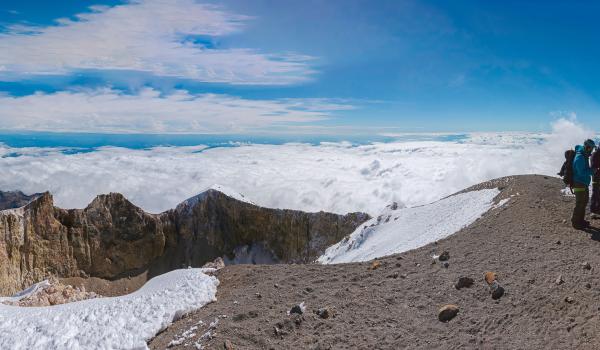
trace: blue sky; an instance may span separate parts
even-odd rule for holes
[[[599,109],[600,49],[597,45],[600,25],[594,17],[600,10],[600,4],[588,1],[555,2],[541,1],[351,1],[263,1],[241,0],[209,1],[178,0],[170,1],[146,0],[134,2],[87,1],[2,1],[0,9],[0,130],[113,133],[330,134],[389,134],[406,132],[543,131],[557,117],[574,116],[582,123],[592,126]]]

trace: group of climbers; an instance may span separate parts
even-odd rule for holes
[[[576,198],[576,203],[573,212],[571,220],[573,227],[580,230],[588,228],[590,225],[589,221],[585,220],[586,209],[590,199],[589,190],[590,184],[592,184],[592,198],[590,206],[590,211],[596,214],[600,214],[600,150],[597,149],[593,140],[589,139],[582,145],[577,145],[574,150],[565,151],[565,162],[558,175],[563,177],[564,181],[570,188]]]

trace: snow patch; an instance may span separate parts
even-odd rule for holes
[[[216,184],[207,188],[197,195],[189,198],[177,205],[176,210],[180,212],[186,211],[188,212],[192,210],[199,202],[205,199],[208,192],[212,190],[220,192],[229,197],[239,201],[254,205],[257,205],[249,200],[242,194],[232,189],[221,185]]]
[[[248,199],[242,194],[228,187],[221,185],[217,184],[213,184],[209,189],[215,190],[220,192],[226,195],[227,196],[242,202],[245,202],[253,205],[257,205],[256,204]]]
[[[427,205],[416,207],[395,210],[388,208],[380,215],[368,221],[343,240],[330,247],[326,251],[317,261],[324,264],[366,261],[380,257],[403,252],[414,249],[443,238],[447,237],[472,223],[489,210],[495,207],[493,199],[501,192],[497,189],[483,189],[485,190],[474,191],[457,194]],[[501,202],[501,206],[507,202]]]
[[[7,303],[17,302],[32,295],[33,295],[43,288],[50,286],[49,280],[44,280],[37,283],[24,290],[17,293],[11,297],[0,297],[0,303],[9,302]]]
[[[21,307],[0,305],[0,349],[24,349],[147,349],[146,342],[182,315],[216,300],[216,292],[219,282],[215,277],[204,274],[202,269],[185,269],[170,272],[152,279],[136,292],[120,297],[93,299],[73,303],[47,307]]]
[[[190,339],[196,336],[196,333],[195,333],[199,326],[195,325],[194,325],[171,341],[167,346],[167,347],[171,347],[183,344],[185,341]]]
[[[569,197],[575,197],[574,193],[573,193],[569,187],[565,187],[565,188],[561,190],[561,194],[564,196]]]
[[[23,207],[0,210],[0,215],[15,215],[19,217],[23,217],[24,213],[24,210],[25,206],[21,206]]]
[[[491,208],[494,209],[498,209],[502,207],[507,203],[509,202],[510,198],[511,197],[500,200],[497,204],[496,204]]]

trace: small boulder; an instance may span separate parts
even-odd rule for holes
[[[497,279],[497,274],[494,272],[487,272],[484,274],[484,278],[487,284],[490,285]]]
[[[495,281],[490,284],[490,289],[492,297],[492,299],[497,300],[501,298],[504,294],[505,290],[504,289],[498,282],[499,281]]]
[[[319,317],[323,319],[327,319],[333,316],[333,311],[330,309],[326,307],[325,308],[321,308],[316,311],[316,313]]]
[[[439,261],[446,261],[450,259],[450,255],[448,251],[443,251],[438,258]]]
[[[450,305],[446,305],[439,309],[438,316],[439,321],[444,322],[448,322],[452,319],[457,315],[459,311],[459,307],[457,305],[449,304]]]
[[[218,270],[226,266],[222,258],[221,257],[217,257],[216,259],[211,262],[208,262],[203,265],[203,268],[212,268]]]
[[[399,277],[399,272],[395,272],[387,276],[387,278],[391,278],[396,279]]]
[[[305,309],[305,306],[303,301],[302,303],[295,305],[291,308],[290,313],[291,314],[297,314],[301,315],[304,313]]]
[[[571,304],[575,301],[574,300],[571,296],[567,296],[565,299],[565,303],[566,302],[570,304]]]
[[[375,270],[381,266],[381,263],[377,260],[376,260],[372,262],[369,268],[369,270]]]
[[[474,282],[474,281],[472,278],[468,277],[460,277],[458,281],[455,285],[455,288],[459,290],[462,288],[468,288],[472,286]]]
[[[562,275],[559,275],[555,281],[556,284],[559,285],[563,284],[564,283],[564,279],[563,279]]]
[[[224,345],[225,346],[223,346],[225,350],[234,350],[234,347],[231,341],[229,340],[225,340]]]
[[[51,294],[53,295],[49,295],[47,299],[49,304],[49,305],[54,306],[52,305],[57,305],[63,303],[61,299],[59,298],[57,294]]]
[[[592,268],[590,263],[588,262],[584,262],[581,264],[584,269],[587,270],[591,270],[591,268]]]

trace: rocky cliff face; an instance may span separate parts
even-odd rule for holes
[[[119,194],[100,195],[85,209],[66,210],[54,207],[51,194],[46,193],[5,204],[0,214],[0,295],[10,294],[42,279],[51,274],[61,277],[91,276],[112,279],[133,275],[147,270],[150,277],[183,266],[199,266],[222,255],[229,261],[248,260],[234,255],[258,251],[273,261],[288,262],[301,262],[312,261],[328,247],[347,235],[368,218],[367,214],[355,213],[344,216],[321,212],[317,213],[262,208],[233,198],[215,190],[210,190],[180,204],[177,208],[160,214],[150,214],[137,207]],[[24,200],[27,204],[15,210]]]

